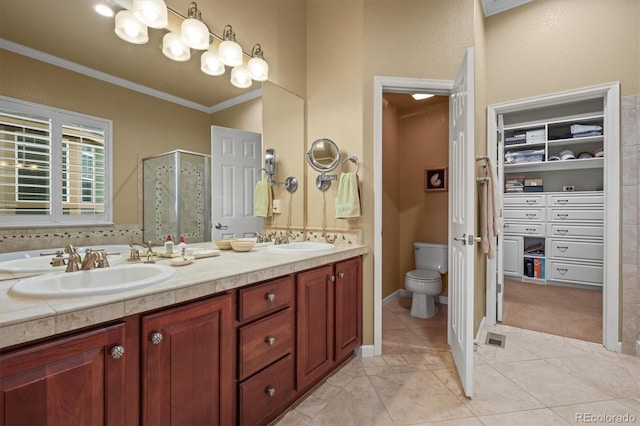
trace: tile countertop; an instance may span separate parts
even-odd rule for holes
[[[139,290],[108,295],[75,298],[43,299],[12,296],[8,291],[17,279],[0,281],[0,348],[7,347],[144,312],[293,273],[365,254],[369,251],[367,246],[355,244],[336,245],[336,250],[331,252],[281,253],[273,252],[264,247],[257,247],[248,252],[221,251],[219,256],[197,259],[192,264],[178,267],[176,276],[165,282]],[[216,249],[214,243],[202,243],[188,246],[205,249]],[[169,259],[159,259],[157,263],[169,264]],[[129,257],[128,251],[122,256]]]

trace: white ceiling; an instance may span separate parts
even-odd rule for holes
[[[534,0],[481,0],[484,12],[484,16],[488,17],[505,11],[533,1]]]

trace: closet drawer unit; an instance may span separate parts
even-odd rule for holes
[[[524,221],[522,220],[531,221],[543,221],[545,218],[545,209],[515,209],[509,208],[503,210],[504,220],[513,220]]]
[[[586,210],[580,209],[571,209],[551,208],[547,208],[548,220],[551,221],[603,221],[603,210],[601,209]]]
[[[244,289],[239,291],[238,315],[239,321],[243,321],[266,314],[266,313],[290,306],[293,300],[293,296],[294,280],[292,276],[288,276]]]
[[[556,195],[548,195],[548,206],[574,206],[572,205],[581,206],[602,206],[604,201],[604,197],[602,194],[590,195],[558,194]]]
[[[546,271],[548,280],[563,281],[593,285],[602,285],[603,279],[603,267],[601,266],[581,265],[551,260],[547,260],[547,264]]]
[[[592,261],[603,261],[603,243],[597,242],[585,242],[561,240],[549,238],[546,244],[547,256],[556,259],[574,259]]]
[[[561,224],[549,223],[547,226],[547,236],[552,237],[580,237],[599,238],[603,238],[603,227],[601,226],[578,225],[568,224]]]
[[[286,310],[239,328],[238,348],[239,352],[239,379],[243,380],[283,356],[292,352],[294,331],[293,322],[293,313],[292,308]]]
[[[546,195],[519,195],[505,195],[503,199],[504,208],[508,208],[510,206],[537,206],[544,207],[545,205]]]
[[[545,226],[541,223],[521,223],[505,222],[503,226],[503,230],[504,234],[521,235],[536,236],[545,237]]]
[[[239,385],[239,402],[240,406],[239,415],[239,424],[244,425],[251,425],[264,424],[267,419],[284,404],[291,400],[294,390],[294,363],[291,355],[288,355],[277,362]]]

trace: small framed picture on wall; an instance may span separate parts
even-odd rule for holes
[[[425,183],[424,190],[427,192],[443,191],[447,191],[447,167],[442,167],[444,168],[425,169]]]

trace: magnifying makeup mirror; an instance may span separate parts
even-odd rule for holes
[[[339,164],[341,156],[338,146],[331,139],[322,138],[313,142],[307,154],[307,160],[310,166],[315,170],[321,173],[316,179],[316,187],[322,191],[326,191],[331,186],[331,180],[337,179],[337,175],[327,175],[326,173],[335,169]]]

